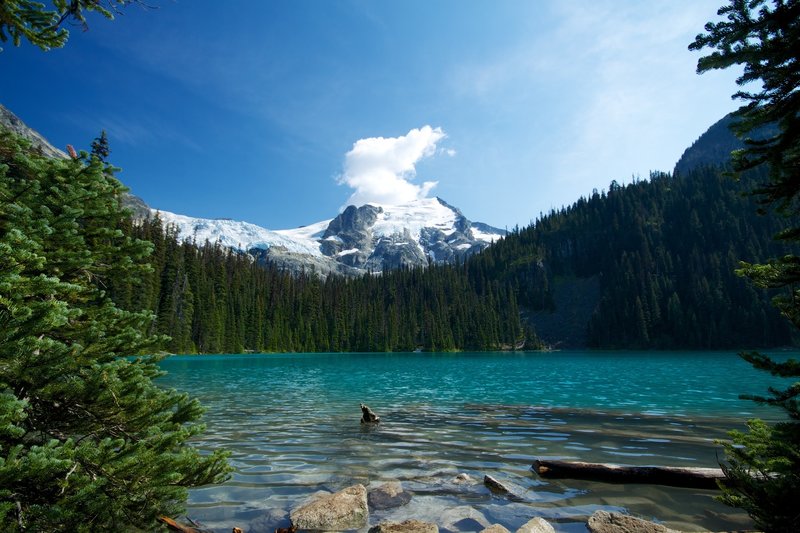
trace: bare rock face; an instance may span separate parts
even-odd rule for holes
[[[438,533],[439,530],[436,524],[412,519],[398,523],[394,522],[384,522],[370,529],[368,533]]]
[[[296,509],[292,510],[290,514],[292,525],[302,530],[335,531],[359,529],[367,525],[368,519],[367,491],[363,485],[358,484],[332,494],[318,496]]]
[[[592,533],[678,533],[677,531],[668,528],[662,525],[619,513],[599,510],[595,512],[590,518],[587,524],[588,530]]]
[[[400,482],[395,481],[383,484],[373,489],[368,492],[368,504],[371,509],[384,510],[399,507],[408,504],[412,497],[410,493],[404,490]]]
[[[535,517],[519,528],[516,533],[556,533],[552,525],[541,517]]]

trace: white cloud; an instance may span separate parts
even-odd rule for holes
[[[416,164],[424,158],[433,156],[436,152],[437,143],[447,136],[442,129],[426,125],[421,128],[411,130],[404,136],[390,138],[376,137],[361,139],[355,142],[351,150],[345,156],[344,171],[337,181],[354,189],[346,205],[361,205],[368,203],[391,205],[398,205],[426,197],[437,182],[429,181],[419,184],[410,182],[416,175]]]

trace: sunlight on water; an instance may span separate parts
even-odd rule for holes
[[[415,494],[408,506],[370,513],[371,526],[384,519],[426,518],[451,531],[480,531],[482,519],[514,530],[534,516],[549,518],[559,531],[585,531],[584,521],[597,509],[622,510],[682,530],[730,530],[750,527],[747,517],[713,501],[714,492],[643,485],[614,485],[575,480],[541,480],[529,467],[539,457],[644,465],[715,466],[720,448],[713,442],[751,416],[773,417],[776,413],[738,398],[743,393],[763,393],[769,385],[782,384],[729,353],[671,353],[557,352],[545,354],[318,354],[172,357],[161,364],[169,374],[158,383],[194,394],[206,405],[208,430],[197,442],[202,449],[222,447],[231,451],[235,473],[226,485],[192,490],[188,515],[221,532],[239,526],[250,532],[269,531],[288,525],[288,511],[318,489],[336,491],[354,483],[373,484],[397,480]],[[480,481],[486,473],[515,486],[520,498],[515,501],[493,495],[482,485],[457,485],[451,480],[463,472]],[[378,427],[361,426],[359,401],[369,404],[383,419]]]

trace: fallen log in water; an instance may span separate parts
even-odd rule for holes
[[[718,488],[717,481],[725,479],[721,469],[717,468],[673,467],[649,466],[631,466],[603,463],[594,463],[571,461],[545,460],[536,460],[531,468],[542,477],[586,479],[620,483],[638,483],[666,485],[680,487],[714,489]]]

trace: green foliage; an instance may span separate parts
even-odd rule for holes
[[[744,346],[784,346],[792,343],[791,329],[770,304],[768,290],[757,290],[733,273],[742,257],[756,262],[785,249],[770,239],[773,234],[787,227],[781,217],[757,216],[752,199],[744,195],[765,173],[753,170],[736,182],[726,178],[721,170],[705,167],[675,175],[655,173],[646,181],[638,181],[581,199],[569,207],[541,216],[536,224],[510,235],[467,263],[476,284],[482,279],[497,279],[515,288],[520,306],[538,312],[537,332],[548,341],[548,331],[541,322],[553,312],[558,326],[576,313],[584,317],[572,329],[584,329],[589,346],[600,348],[738,348]],[[558,291],[568,287],[597,286],[596,295],[584,290],[570,302],[557,301]]]
[[[122,233],[126,217],[118,202],[124,189],[99,159],[82,152],[80,159],[48,159],[31,152],[26,142],[0,129],[0,365],[0,530],[56,531],[123,530],[131,527],[152,528],[156,515],[180,513],[188,487],[221,481],[228,470],[222,454],[203,456],[185,443],[203,428],[198,422],[202,410],[197,402],[175,391],[158,389],[152,380],[160,375],[156,357],[130,357],[152,351],[161,338],[144,333],[153,319],[149,312],[124,311],[115,306],[106,291],[108,284],[135,280],[148,272],[146,258],[152,246]]]
[[[66,43],[69,33],[63,24],[69,21],[79,23],[84,29],[87,27],[86,12],[96,12],[109,19],[113,19],[113,15],[116,9],[136,0],[51,0],[50,5],[34,0],[3,0],[0,4],[0,42],[6,42],[10,39],[15,46],[19,46],[23,38],[43,50],[63,47]]]
[[[91,142],[91,155],[97,157],[100,161],[105,163],[110,154],[110,149],[107,134],[105,130],[102,130],[100,135]]]
[[[731,432],[732,441],[724,445],[729,465],[722,465],[726,479],[720,500],[729,505],[744,509],[754,520],[756,527],[766,532],[797,532],[800,516],[797,506],[797,491],[800,484],[800,450],[792,444],[798,442],[798,424],[781,423],[771,426],[760,420],[749,420],[747,433],[735,431]]]
[[[761,140],[748,140],[744,149],[734,153],[734,169],[740,171],[767,165],[770,179],[754,189],[762,205],[774,207],[790,221],[790,226],[776,235],[778,240],[788,243],[800,242],[800,229],[796,222],[800,187],[800,1],[732,0],[718,11],[725,21],[706,24],[706,34],[699,35],[689,49],[700,50],[711,47],[712,52],[698,61],[698,73],[743,64],[745,73],[736,80],[739,86],[753,83],[760,89],[754,92],[738,91],[733,97],[748,102],[735,113],[734,130],[743,136],[770,123],[777,126],[777,132]],[[726,446],[728,465],[726,470],[731,486],[723,488],[723,502],[745,508],[764,531],[800,531],[800,512],[797,507],[800,496],[800,414],[798,410],[800,381],[784,390],[771,389],[769,397],[754,397],[753,400],[782,408],[789,420],[770,427],[759,421],[750,421],[750,433],[732,433],[732,442]],[[790,252],[763,264],[744,263],[739,272],[761,287],[781,288],[787,291],[775,298],[775,305],[796,327],[800,327],[800,258]],[[800,377],[800,364],[793,360],[779,364],[763,354],[747,353],[741,355],[756,367],[784,377]]]
[[[800,97],[797,92],[800,81],[800,51],[800,2],[793,0],[731,0],[729,4],[720,8],[717,14],[727,19],[720,22],[706,24],[705,29],[708,33],[698,35],[689,48],[696,51],[711,48],[712,52],[698,61],[697,73],[739,65],[744,67],[743,73],[737,80],[737,84],[749,88],[755,86],[758,91],[739,90],[732,97],[747,102],[735,114],[734,130],[742,137],[769,124],[777,125],[778,131],[764,139],[748,139],[746,148],[734,153],[735,169],[740,171],[754,168],[766,163],[769,169],[769,182],[756,190],[765,205],[774,205],[787,215],[798,215],[797,193],[800,188],[798,177],[800,170],[800,128],[797,123],[800,112]]]
[[[281,270],[271,264],[256,262],[252,256],[235,252],[208,242],[201,246],[180,240],[173,227],[164,228],[156,216],[128,229],[134,235],[153,243],[155,250],[151,257],[152,273],[136,283],[116,283],[109,286],[114,298],[123,308],[149,308],[156,316],[155,330],[171,337],[166,349],[178,353],[234,353],[243,351],[276,352],[412,351],[419,348],[431,351],[509,349],[524,341],[530,349],[539,346],[537,336],[522,325],[514,288],[495,282],[478,287],[471,283],[464,266],[438,266],[390,271],[378,276],[368,275],[355,279],[332,277],[324,280],[312,273],[296,275]]]

